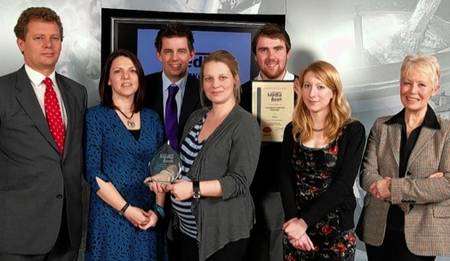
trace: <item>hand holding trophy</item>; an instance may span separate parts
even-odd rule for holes
[[[180,168],[181,164],[179,156],[177,152],[170,146],[169,141],[162,146],[149,163],[148,165],[150,176],[145,179],[144,182],[146,184],[153,190],[163,184],[169,184],[173,183],[180,178]],[[159,193],[160,189],[157,189]]]

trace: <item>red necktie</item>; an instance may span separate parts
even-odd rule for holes
[[[62,118],[61,111],[57,97],[56,93],[54,90],[52,80],[47,76],[43,81],[46,87],[44,98],[44,105],[46,116],[46,118],[49,128],[51,134],[54,139],[57,146],[58,152],[62,155],[64,147],[65,133],[65,129]]]

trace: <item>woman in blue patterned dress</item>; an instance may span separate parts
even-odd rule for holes
[[[134,54],[124,50],[120,50],[111,54],[108,58],[100,80],[99,90],[102,104],[89,109],[86,115],[85,154],[86,166],[86,178],[91,187],[88,233],[86,251],[86,260],[119,260],[123,261],[156,260],[156,234],[154,227],[158,219],[157,203],[163,203],[163,197],[153,194],[143,182],[148,175],[147,164],[162,143],[163,135],[162,126],[156,113],[142,107],[142,101],[144,89],[142,68]]]

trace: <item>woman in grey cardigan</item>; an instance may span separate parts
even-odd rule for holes
[[[205,60],[201,68],[201,97],[204,108],[193,113],[186,125],[180,149],[180,156],[182,163],[181,173],[183,178],[165,188],[171,195],[174,215],[169,233],[180,250],[180,260],[209,260],[243,260],[250,231],[254,222],[254,205],[249,190],[256,168],[259,155],[261,138],[258,124],[255,118],[239,106],[240,94],[240,85],[237,60],[227,51],[217,51],[210,54]]]

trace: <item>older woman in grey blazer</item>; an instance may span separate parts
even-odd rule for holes
[[[423,55],[406,56],[401,67],[400,96],[404,109],[394,116],[382,117],[376,120],[369,136],[361,174],[361,186],[367,192],[364,202],[364,207],[357,231],[361,239],[365,242],[369,260],[434,260],[436,255],[450,255],[450,121],[437,116],[428,104],[431,97],[439,92],[440,70],[436,57]]]
[[[205,108],[193,113],[187,122],[180,148],[180,156],[182,164],[181,171],[182,179],[162,189],[171,193],[172,205],[174,215],[169,235],[179,248],[179,255],[177,260],[184,261],[243,260],[250,232],[254,222],[254,206],[249,190],[258,161],[261,138],[258,124],[255,118],[239,106],[240,88],[238,65],[234,57],[226,51],[217,51],[212,53],[205,59],[201,68],[201,100]],[[153,190],[158,190],[158,186],[152,186]]]

